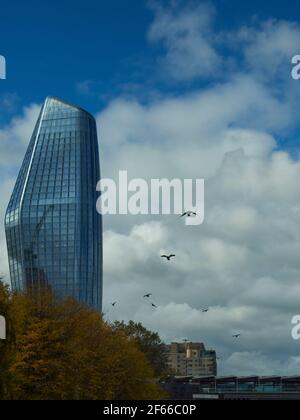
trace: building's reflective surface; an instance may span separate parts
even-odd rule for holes
[[[5,222],[12,287],[14,291],[21,291],[30,286],[39,287],[48,283],[62,296],[72,296],[96,309],[101,311],[102,297],[102,221],[96,210],[96,185],[100,178],[98,147],[96,125],[93,117],[85,111],[52,97],[46,99],[32,137],[7,210]]]

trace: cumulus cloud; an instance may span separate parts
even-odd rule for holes
[[[213,23],[215,11],[211,4],[190,4],[184,8],[178,7],[178,2],[168,2],[167,6],[162,6],[162,3],[150,3],[155,12],[155,19],[149,31],[148,37],[150,41],[155,43],[162,42],[166,50],[166,54],[161,60],[163,66],[169,75],[176,80],[183,81],[205,76],[212,76],[218,69],[222,61],[215,48],[214,41]]]
[[[132,176],[157,176],[206,177],[206,220],[203,226],[190,230],[173,217],[165,217],[155,224],[147,219],[123,218],[122,235],[118,234],[119,226],[115,219],[107,219],[106,224],[111,228],[105,239],[106,281],[107,302],[119,298],[120,304],[117,310],[108,314],[112,318],[142,320],[149,328],[158,329],[166,340],[179,339],[186,336],[194,340],[203,340],[210,346],[216,348],[224,358],[220,372],[229,373],[233,364],[225,362],[232,352],[262,352],[262,360],[271,360],[260,373],[272,373],[272,353],[276,352],[278,370],[286,368],[283,359],[295,356],[297,347],[291,338],[291,317],[297,312],[300,240],[298,232],[300,210],[298,178],[300,174],[300,164],[284,152],[277,150],[276,138],[258,129],[231,128],[232,123],[247,101],[240,95],[240,107],[233,102],[233,109],[209,115],[210,104],[200,99],[208,93],[200,93],[197,102],[192,97],[193,106],[189,106],[187,98],[152,105],[148,107],[121,101],[115,102],[99,116],[102,132],[102,143],[105,155],[109,155],[110,169],[104,164],[104,171],[114,175],[118,168],[128,168]],[[174,263],[166,265],[158,258],[161,249],[177,253]],[[143,294],[151,291],[158,309],[155,313],[142,299]],[[231,334],[242,331],[243,335],[240,342],[232,343]],[[196,115],[207,114],[206,123],[199,124]],[[146,240],[151,233],[159,240],[149,244]],[[204,317],[200,308],[211,307],[209,314]],[[134,233],[136,229],[141,232],[138,239]],[[157,235],[157,227],[164,235]],[[185,133],[184,138],[177,133]]]
[[[256,375],[260,376],[262,371],[265,371],[267,366],[268,372],[272,372],[273,375],[282,375],[282,371],[287,375],[293,376],[299,369],[300,357],[289,357],[286,361],[276,360],[271,359],[265,356],[258,352],[238,352],[231,355],[227,362],[228,372],[231,372],[232,375],[244,376],[251,375]]]
[[[158,256],[158,250],[167,244],[168,231],[161,223],[155,222],[150,222],[150,223],[134,226],[128,235],[123,235],[110,231],[106,231],[104,237],[105,246],[104,253],[104,257],[105,271],[110,274],[120,274],[139,268],[142,272],[144,264]]]
[[[0,164],[2,168],[6,167],[19,166],[22,159],[23,159],[26,148],[32,134],[33,129],[38,117],[40,110],[40,106],[35,104],[24,108],[22,116],[15,117],[11,120],[10,124],[0,129]]]
[[[281,77],[284,72],[290,64],[292,57],[297,53],[300,40],[300,25],[297,23],[280,20],[271,19],[264,22],[259,23],[258,27],[242,27],[238,33],[237,37],[244,45],[243,51],[247,63],[251,69],[264,74],[264,77]]]
[[[14,183],[14,179],[5,179],[0,182],[0,191],[1,195],[0,208],[0,212],[1,228],[4,224],[4,217],[6,209],[13,187]],[[0,230],[0,275],[5,275],[5,281],[9,281],[8,273],[9,273],[6,243],[5,233],[3,227]]]
[[[296,374],[300,372],[298,344],[291,339],[291,318],[298,310],[300,236],[298,232],[300,211],[299,190],[300,162],[279,148],[278,139],[298,124],[298,114],[293,95],[274,89],[267,77],[261,77],[259,68],[274,56],[281,59],[270,64],[275,72],[285,71],[281,65],[293,49],[285,50],[285,36],[294,25],[272,22],[257,31],[246,34],[245,27],[242,53],[248,65],[229,75],[227,80],[214,86],[173,98],[166,98],[143,105],[133,100],[115,99],[98,117],[101,133],[102,153],[110,159],[103,161],[103,172],[114,177],[119,169],[128,169],[130,177],[159,177],[206,178],[206,219],[204,225],[190,230],[172,216],[159,219],[160,229],[164,228],[167,244],[155,243],[140,255],[139,250],[146,250],[140,241],[137,251],[132,248],[132,226],[154,224],[152,218],[122,218],[122,234],[120,238],[120,221],[109,217],[105,222],[114,241],[106,253],[121,252],[123,270],[106,271],[107,301],[119,299],[119,308],[108,313],[109,318],[142,320],[150,329],[158,330],[167,341],[185,338],[205,341],[208,347],[214,347],[221,357],[220,373],[259,374]],[[264,62],[262,50],[260,58],[250,52],[265,37],[276,46]],[[168,29],[168,20],[163,13],[156,18],[159,23],[155,37],[169,43],[161,18]],[[172,264],[164,264],[157,255],[162,246],[178,255]],[[155,311],[142,299],[143,293],[153,291],[153,299],[159,308]],[[232,334],[242,332],[241,340],[232,340]],[[210,307],[209,314],[202,315],[202,307]],[[281,73],[282,79],[291,75]]]
[[[0,274],[5,274],[7,275],[6,279],[8,280],[8,262],[7,257],[5,233],[3,228],[4,224],[4,217],[8,202],[11,195],[18,171],[24,157],[26,149],[30,139],[40,111],[40,106],[36,104],[33,104],[23,109],[22,115],[13,117],[10,123],[0,128],[0,174],[1,178],[0,185],[0,192],[1,196],[0,207],[0,222],[2,227],[0,230]],[[9,106],[9,102],[10,95],[3,95],[2,98],[6,98],[5,103]]]

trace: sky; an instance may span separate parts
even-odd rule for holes
[[[140,321],[160,334],[167,342],[185,339],[202,342],[219,353],[219,374],[300,375],[300,342],[291,339],[291,318],[299,313],[300,289],[300,163],[299,152],[300,118],[299,110],[300,82],[291,78],[291,58],[300,52],[300,7],[296,1],[242,2],[235,0],[197,1],[87,0],[83,3],[66,1],[34,1],[2,2],[0,19],[0,53],[7,59],[7,80],[0,80],[0,216],[3,225],[4,212],[42,103],[46,95],[55,95],[86,108],[95,115],[99,129],[100,156],[103,176],[116,178],[119,170],[128,170],[130,178],[204,178],[206,187],[205,200],[205,224],[188,228],[175,216],[109,216],[104,219],[104,311],[109,319]],[[4,229],[0,228],[0,273],[8,274]],[[170,265],[161,261],[160,255],[167,252],[177,255]],[[154,309],[141,298],[150,291],[158,308]],[[243,333],[239,340],[231,339],[234,333]],[[208,307],[210,311],[204,315],[201,310]],[[118,301],[114,310],[109,304]]]

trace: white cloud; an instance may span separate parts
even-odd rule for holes
[[[1,197],[0,206],[0,218],[1,226],[4,227],[4,216],[15,181],[18,170],[21,164],[40,111],[40,106],[35,104],[24,108],[22,115],[17,117],[14,117],[10,123],[4,127],[0,129],[0,175],[1,173],[0,190]],[[0,231],[0,274],[4,274],[8,275],[8,262],[7,257],[5,233],[3,227]],[[8,276],[6,278],[8,281]]]
[[[176,80],[183,81],[205,76],[212,76],[217,71],[222,61],[215,48],[214,43],[214,34],[212,28],[215,11],[213,7],[209,4],[202,4],[195,6],[190,6],[183,9],[175,6],[174,2],[164,7],[160,4],[154,6],[155,18],[148,35],[150,41],[157,43],[162,42],[167,50],[166,55],[161,60],[163,66],[169,75]]]
[[[240,30],[237,37],[244,45],[244,54],[247,62],[251,69],[261,73],[266,78],[282,77],[282,73],[286,72],[290,65],[292,57],[299,52],[300,34],[300,24],[281,20],[270,19],[262,23],[257,27],[245,27]],[[287,71],[286,77],[289,75]]]
[[[1,180],[0,185],[1,200],[0,203],[0,215],[1,225],[4,226],[4,216],[6,209],[13,187],[14,183],[14,179]],[[7,281],[9,280],[8,273],[9,273],[8,262],[6,247],[6,241],[4,229],[2,228],[0,231],[0,275],[6,275],[5,280]]]
[[[132,270],[136,270],[138,265],[142,268],[143,264],[147,263],[157,256],[157,252],[154,251],[166,245],[168,234],[167,230],[160,222],[153,222],[151,223],[135,226],[134,226],[128,236],[120,234],[110,231],[106,231],[104,237],[105,246],[104,253],[104,259],[105,269],[107,273],[112,274],[116,273],[120,274]]]
[[[272,369],[284,374],[294,369],[295,374],[300,372],[297,356],[298,344],[291,339],[291,319],[297,310],[300,240],[299,228],[300,216],[299,186],[300,162],[291,158],[287,153],[278,150],[276,135],[298,121],[294,105],[287,99],[282,103],[263,82],[249,75],[238,76],[227,82],[199,92],[143,105],[133,101],[115,100],[98,117],[102,147],[104,175],[115,175],[119,169],[128,169],[130,177],[167,177],[198,178],[204,176],[206,180],[206,220],[203,226],[193,229],[186,228],[176,217],[166,217],[158,221],[164,230],[165,245],[158,242],[146,247],[146,240],[133,239],[132,226],[144,225],[145,238],[151,233],[152,218],[122,218],[122,235],[119,237],[120,220],[112,218],[105,221],[110,230],[110,247],[105,243],[107,261],[114,261],[108,254],[120,255],[122,269],[106,270],[106,303],[118,299],[120,305],[108,314],[110,319],[134,319],[145,323],[148,327],[159,331],[166,340],[188,338],[206,342],[208,347],[214,347],[222,357],[220,372],[225,374],[238,369],[238,363],[232,355],[250,353],[258,357],[260,369],[253,368],[253,373],[272,374]],[[174,251],[178,257],[170,264],[164,264],[158,256],[161,249]],[[154,301],[158,306],[156,312],[141,296],[152,291]],[[242,332],[242,337],[238,341],[231,339],[234,332]],[[204,307],[211,307],[206,317],[200,310]],[[250,362],[241,372],[251,373]]]
[[[294,376],[295,372],[299,372],[300,358],[295,357],[291,357],[284,361],[271,359],[262,354],[258,352],[238,352],[231,355],[227,361],[227,368],[226,372],[227,374],[243,376],[252,375],[256,375],[260,376],[262,371],[265,372],[269,372],[269,375],[282,375],[282,371],[288,376]]]
[[[23,159],[25,151],[30,139],[40,111],[40,106],[34,104],[28,107],[24,108],[22,116],[13,118],[10,124],[0,130],[0,164],[2,168],[5,167],[19,166],[22,159]]]

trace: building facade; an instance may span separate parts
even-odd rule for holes
[[[265,377],[254,376],[246,377],[218,377],[212,376],[210,377],[201,377],[197,378],[185,377],[171,377],[160,383],[173,400],[300,400],[300,376],[288,377],[279,377],[275,376]]]
[[[216,352],[211,350],[206,350],[203,343],[173,343],[167,346],[167,355],[168,367],[178,376],[188,376],[195,377],[217,375],[217,367]]]
[[[48,284],[61,297],[73,297],[79,301],[99,311],[102,309],[102,220],[96,209],[97,192],[96,185],[100,178],[100,168],[96,124],[94,118],[84,110],[53,97],[48,97],[44,103],[36,125],[6,212],[5,224],[12,291],[20,292],[28,288],[38,288]]]

